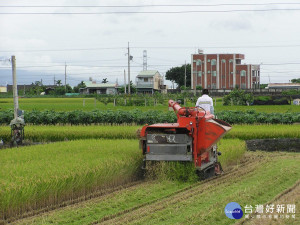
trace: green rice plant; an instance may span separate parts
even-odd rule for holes
[[[82,196],[86,196],[91,193],[135,180],[141,175],[141,169],[142,157],[136,140],[109,140],[99,139],[97,140],[83,140],[64,142],[59,142],[51,144],[1,150],[0,153],[0,219],[8,218],[26,212],[26,211],[56,205],[64,201],[75,199]]]
[[[20,109],[25,110],[26,112],[34,110],[42,111],[47,110],[62,111],[75,111],[73,110],[91,111],[96,109],[103,110],[122,110],[126,111],[136,109],[140,109],[141,111],[156,110],[167,112],[168,110],[168,100],[171,99],[175,100],[177,99],[181,99],[182,97],[177,98],[176,96],[164,96],[165,100],[161,103],[155,106],[153,104],[154,98],[146,96],[147,100],[147,107],[142,104],[129,106],[124,106],[125,97],[115,97],[116,101],[121,103],[115,107],[113,103],[109,103],[106,105],[98,101],[93,98],[73,98],[69,97],[50,98],[46,97],[40,98],[19,98]],[[273,113],[300,112],[299,106],[293,105],[284,105],[254,106],[223,106],[222,99],[217,97],[215,108],[215,112],[228,111],[236,110],[239,111],[255,110],[257,112]],[[0,111],[11,109],[13,109],[13,98],[1,98],[0,105]],[[190,100],[185,105],[189,107],[194,107],[197,100],[197,98],[186,98],[186,100]],[[145,96],[141,96],[140,98],[144,104]],[[126,102],[130,103],[129,98]]]
[[[234,125],[232,130],[224,136],[226,137],[224,138],[236,138],[245,140],[258,139],[279,138],[300,138],[300,124],[288,125],[277,124],[274,124],[270,125]]]
[[[240,160],[243,156],[246,151],[246,146],[245,141],[244,141],[237,139],[222,139],[218,144],[218,151],[222,153],[221,156],[218,157],[218,159],[222,166],[225,167],[232,164],[238,164]]]
[[[120,125],[112,126],[97,125],[87,126],[72,126],[68,125],[62,126],[35,126],[30,125],[25,127],[25,140],[32,142],[51,142],[68,140],[89,139],[96,139],[100,138],[109,139],[133,139],[137,138],[137,130],[142,126],[124,126]],[[7,143],[10,139],[10,126],[0,126],[0,137]]]
[[[194,185],[169,181],[159,182],[161,181],[143,183],[132,188],[128,188],[109,195],[105,198],[100,198],[70,207],[67,207],[24,220],[18,221],[18,224],[99,224],[103,221],[112,224],[122,223],[139,224],[221,224],[227,225],[239,222],[243,222],[243,218],[239,221],[230,219],[225,216],[224,211],[225,206],[230,202],[234,201],[239,203],[242,206],[243,212],[246,205],[266,204],[272,202],[280,196],[297,182],[300,174],[299,159],[299,154],[295,153],[273,154],[257,152],[247,153],[245,157],[252,157],[254,165],[246,165],[242,167],[236,167],[236,171],[231,171],[224,180],[222,176],[215,180]],[[297,211],[299,204],[299,195],[295,195],[292,202],[279,198],[278,204],[294,204],[295,201]],[[297,215],[296,213],[296,219],[278,219],[275,223],[284,224],[298,224]],[[266,224],[261,221],[271,222],[270,218],[266,220],[258,219],[256,221],[250,220],[250,222],[257,222],[257,224]],[[256,161],[255,159],[266,156],[269,160]],[[293,192],[287,193],[290,197],[298,190],[295,188]],[[288,196],[283,195],[284,199]]]
[[[147,179],[156,179],[161,181],[166,180],[182,182],[195,182],[199,180],[199,178],[196,173],[194,163],[192,162],[172,162],[163,161],[159,162],[147,162],[146,171],[146,175]]]
[[[125,126],[120,125],[112,126],[99,125],[83,126],[72,126],[68,125],[62,126],[41,126],[29,125],[25,127],[25,140],[36,142],[48,142],[83,139],[97,138],[114,139],[133,139],[137,138],[137,130],[143,126]],[[224,139],[233,138],[246,140],[253,139],[276,138],[300,138],[300,124],[286,125],[279,124],[277,125],[234,125],[231,131],[225,135]],[[0,139],[2,138],[4,142],[9,142],[10,138],[10,126],[0,126]]]

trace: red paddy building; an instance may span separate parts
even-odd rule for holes
[[[241,60],[245,59],[243,54],[203,54],[203,50],[199,50],[199,54],[192,54],[191,73],[191,78],[192,88],[195,89],[196,85],[206,89],[232,89],[236,87],[243,89],[254,89],[259,88],[260,82],[260,65],[241,64]]]

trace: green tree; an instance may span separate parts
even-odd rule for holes
[[[265,89],[268,85],[269,84],[260,84],[260,89]]]
[[[300,78],[294,78],[296,79],[292,79],[291,82],[294,83],[300,83]]]
[[[62,83],[61,80],[57,80],[56,83],[56,85],[61,86]]]
[[[73,91],[72,87],[68,84],[67,83],[66,88],[65,90],[65,86],[59,86],[54,89],[54,90],[49,93],[52,95],[65,95],[65,93],[73,93]]]
[[[77,86],[74,86],[73,90],[75,93],[79,93],[80,89],[81,88],[85,88],[86,86],[84,82],[85,81],[81,81]]]
[[[224,96],[223,101],[224,102],[223,105],[232,105],[230,104],[237,105],[245,105],[250,104],[253,102],[254,98],[252,94],[253,93],[246,94],[245,91],[237,89],[233,89],[228,95]]]
[[[45,91],[45,86],[42,85],[41,81],[36,81],[30,85],[34,85],[33,86],[29,91],[29,94],[34,95],[39,95],[43,92]]]
[[[136,93],[136,88],[133,84],[131,80],[130,83],[131,94]],[[122,94],[125,93],[125,88],[123,85],[122,87],[118,89],[118,92]],[[126,87],[126,88],[128,94],[128,84]]]
[[[170,69],[166,72],[166,79],[176,83],[178,86],[179,87],[184,86],[185,74],[185,65],[178,67],[174,67]],[[186,86],[189,87],[191,86],[191,64],[187,64],[186,67]]]

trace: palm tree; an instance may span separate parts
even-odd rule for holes
[[[58,86],[61,86],[62,83],[61,80],[57,80],[56,83]]]

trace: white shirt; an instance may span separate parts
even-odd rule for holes
[[[212,98],[205,94],[198,98],[198,99],[196,103],[196,107],[200,107],[204,109],[206,111],[211,112],[209,113],[214,114],[214,111],[213,102]]]

